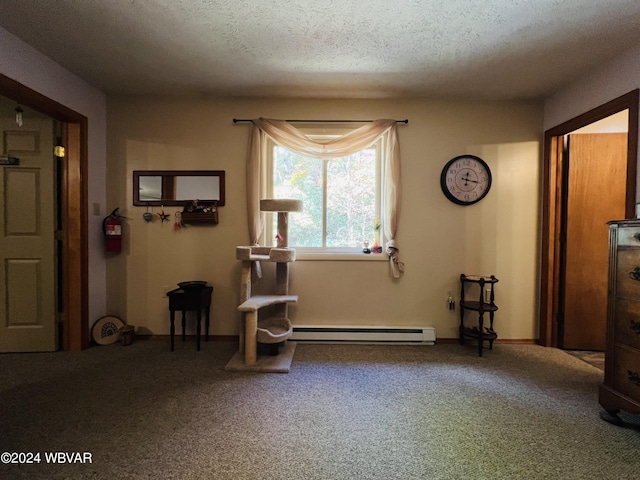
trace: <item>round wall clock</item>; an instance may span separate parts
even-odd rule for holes
[[[489,191],[492,181],[491,171],[486,163],[480,158],[473,155],[465,154],[454,158],[447,163],[442,170],[440,182],[443,192],[448,199],[453,202],[460,205],[470,205],[479,201],[485,197]]]

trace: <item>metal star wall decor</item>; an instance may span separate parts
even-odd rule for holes
[[[169,222],[169,219],[170,215],[165,213],[163,209],[161,212],[157,213],[158,217],[160,218],[162,223],[167,222]]]

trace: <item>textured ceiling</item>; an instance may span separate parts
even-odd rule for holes
[[[107,94],[181,94],[322,97],[415,97],[515,99],[541,98],[640,41],[640,0],[189,0],[0,0],[0,25]]]

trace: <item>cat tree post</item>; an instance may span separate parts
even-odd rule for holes
[[[302,201],[293,199],[264,199],[260,201],[260,211],[278,212],[278,217],[277,228],[279,236],[281,237],[277,246],[284,248],[288,248],[288,213],[302,211]]]
[[[298,200],[286,199],[264,199],[260,201],[260,207],[261,211],[277,212],[277,247],[282,248],[288,248],[288,216],[289,212],[301,211],[302,202]],[[289,273],[289,262],[277,262],[276,267],[276,280],[275,293],[278,295],[288,295]],[[275,318],[288,318],[288,303],[283,303],[275,306]]]
[[[290,199],[264,199],[259,202],[261,211],[278,212],[277,247],[241,246],[236,247],[236,258],[242,261],[241,286],[240,296],[242,301],[237,310],[243,313],[240,328],[239,354],[243,356],[245,367],[251,367],[259,361],[256,344],[261,343],[271,345],[271,355],[277,355],[279,345],[283,344],[292,335],[292,327],[288,315],[288,303],[297,302],[298,296],[288,294],[289,272],[289,263],[295,262],[295,249],[288,248],[288,213],[302,210],[302,201]],[[274,295],[252,295],[251,281],[254,263],[259,261],[276,263],[276,282]],[[259,309],[272,306],[274,316],[259,321]]]
[[[240,300],[241,304],[247,301],[251,296],[251,286],[252,264],[254,262],[247,260],[243,260],[242,264],[241,279],[241,283]],[[240,322],[239,343],[239,352],[244,354],[245,348],[245,327],[244,322]]]

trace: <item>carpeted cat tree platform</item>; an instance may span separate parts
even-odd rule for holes
[[[283,373],[288,373],[295,349],[295,343],[286,341],[292,336],[292,326],[288,316],[288,304],[298,300],[298,295],[289,295],[288,291],[290,263],[295,262],[295,249],[288,247],[288,212],[302,211],[302,201],[289,199],[264,199],[260,201],[261,211],[278,212],[278,247],[240,246],[236,247],[236,258],[242,261],[241,288],[241,304],[237,307],[241,314],[239,350],[225,367],[226,370]],[[276,278],[275,293],[271,295],[260,295],[252,296],[252,274],[256,267],[257,262],[276,262]],[[266,318],[259,319],[261,309],[270,309],[272,314]],[[268,354],[259,356],[259,350],[268,350]]]

